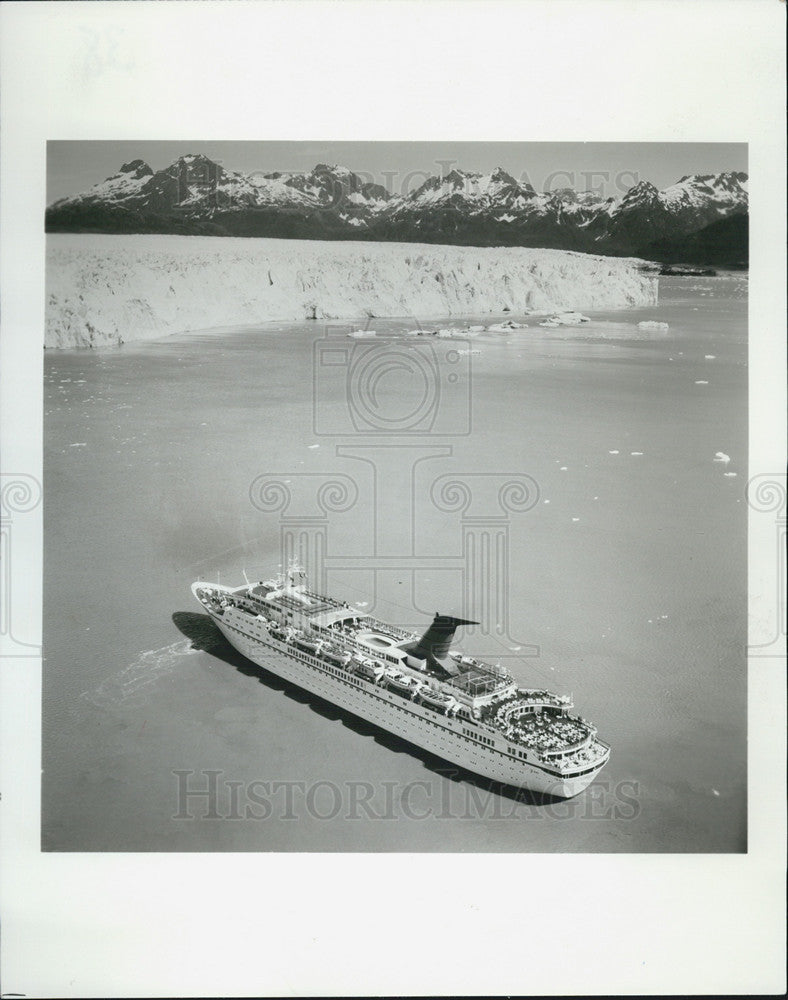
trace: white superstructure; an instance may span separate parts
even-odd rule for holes
[[[352,605],[309,591],[301,568],[294,564],[274,580],[232,588],[200,581],[191,586],[194,594],[228,640],[240,652],[261,667],[458,766],[498,782],[564,798],[578,794],[590,784],[609,758],[610,748],[597,737],[596,729],[584,719],[571,714],[571,700],[543,690],[518,688],[508,670],[448,650],[457,626],[476,623],[438,614],[422,637],[377,620]]]

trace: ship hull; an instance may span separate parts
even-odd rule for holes
[[[502,784],[558,798],[572,798],[589,786],[604,765],[604,761],[578,776],[563,776],[534,764],[485,747],[479,740],[463,735],[462,724],[369,681],[350,678],[346,671],[321,662],[306,653],[286,647],[260,629],[259,637],[249,635],[243,621],[208,612],[229,643],[252,662],[278,676],[427,751],[460,768]]]

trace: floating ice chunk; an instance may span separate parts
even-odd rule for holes
[[[730,461],[730,456],[720,451],[718,451],[715,455],[714,461],[717,462],[723,463],[727,465]]]
[[[435,328],[431,329],[418,329],[405,332],[405,336],[422,337],[434,337],[444,339],[450,339],[456,336],[461,336],[462,332],[453,328]]]
[[[523,328],[526,324],[517,323],[511,320],[507,320],[500,323],[494,324],[488,327],[488,332],[508,332],[515,329]]]
[[[590,318],[576,311],[563,311],[565,312],[555,313],[540,323],[539,326],[544,327],[574,326],[590,322]]]
[[[640,330],[660,330],[664,331],[669,329],[669,324],[666,322],[648,320],[644,321],[640,321],[637,325]]]

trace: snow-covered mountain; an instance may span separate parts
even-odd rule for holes
[[[660,191],[647,181],[640,182],[628,190],[619,203],[610,207],[609,222],[600,236],[603,242],[615,249],[626,250],[633,247],[642,248],[657,240],[674,239],[694,233],[721,219],[748,212],[747,175],[742,173],[724,173],[717,175],[691,175]]]
[[[678,241],[722,219],[748,212],[747,174],[689,175],[661,191],[648,181],[639,181],[618,199],[604,199],[595,192],[564,188],[540,194],[499,167],[487,175],[454,169],[443,175],[429,177],[411,190],[394,193],[342,166],[319,164],[307,173],[243,174],[231,171],[200,154],[189,154],[157,173],[141,159],[124,164],[118,173],[80,194],[54,202],[46,212],[47,231],[138,233],[148,232],[418,242],[470,245],[535,246],[619,255],[639,253],[657,241]]]

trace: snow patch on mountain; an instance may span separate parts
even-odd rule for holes
[[[73,198],[64,198],[55,202],[52,207],[60,206],[70,203],[96,203],[107,202],[113,204],[122,203],[128,199],[136,199],[149,180],[153,176],[153,172],[149,165],[140,159],[136,159],[122,165],[118,173],[92,186],[88,191]]]
[[[601,192],[563,187],[537,193],[524,176],[519,180],[500,167],[483,174],[456,168],[436,176],[421,175],[418,183],[390,191],[368,174],[357,174],[342,165],[320,163],[307,172],[240,173],[231,171],[201,154],[191,153],[154,173],[142,159],[123,164],[118,173],[83,193],[48,206],[46,217],[47,232],[211,232],[225,236],[355,239],[360,226],[374,240],[410,241],[491,246],[501,243],[528,246],[543,246],[627,255],[647,255],[654,241],[676,241],[728,217],[748,211],[747,175],[740,172],[688,175],[661,191],[646,179],[638,182],[618,199],[602,197]]]
[[[671,208],[690,206],[701,208],[711,205],[721,214],[726,214],[748,203],[746,183],[746,175],[735,173],[725,173],[717,175],[692,175],[684,177],[677,183],[666,188],[660,194],[660,199],[663,204]]]
[[[483,248],[418,244],[303,241],[151,235],[118,236],[113,235],[48,235],[45,346],[63,348],[110,345],[206,328],[255,324],[273,320],[356,318],[367,315],[436,317],[487,313],[622,308],[656,304],[657,279],[640,271],[637,261],[554,250]]]

